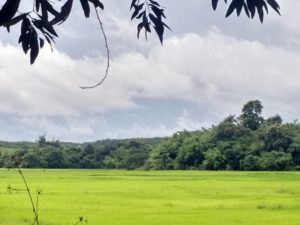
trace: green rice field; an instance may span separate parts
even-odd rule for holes
[[[194,171],[126,171],[104,170],[23,170],[32,192],[38,189],[42,189],[42,194],[39,199],[39,213],[41,225],[74,225],[80,216],[88,219],[87,224],[93,225],[300,225],[300,172],[216,172]],[[30,225],[33,221],[33,217],[28,196],[24,190],[15,190],[11,192],[6,189],[9,185],[15,189],[24,189],[24,185],[17,171],[1,169],[0,174],[0,225]]]

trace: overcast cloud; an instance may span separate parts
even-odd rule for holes
[[[105,72],[106,59],[103,42],[95,19],[85,20],[80,9],[76,9],[69,22],[59,27],[61,35],[53,53],[49,48],[45,48],[34,65],[30,67],[28,58],[15,43],[17,38],[17,30],[8,36],[2,31],[0,50],[0,140],[35,140],[40,135],[45,133],[48,137],[68,141],[76,141],[81,142],[109,138],[148,137],[169,135],[178,130],[193,130],[211,126],[230,114],[238,115],[243,104],[252,99],[260,99],[264,106],[264,116],[270,116],[278,112],[287,122],[299,118],[300,104],[298,100],[300,96],[300,33],[299,16],[300,3],[295,0],[280,1],[283,17],[271,12],[262,25],[257,19],[250,21],[244,17],[224,19],[225,9],[220,8],[215,13],[211,10],[210,1],[201,1],[191,0],[181,5],[172,1],[162,1],[167,6],[168,22],[174,31],[167,34],[163,48],[154,35],[147,42],[136,39],[136,24],[129,21],[128,4],[113,0],[106,3],[106,11],[102,14],[112,53],[110,75],[102,86],[92,90],[81,90],[78,86],[95,84]],[[178,13],[181,7],[184,13],[179,18]]]

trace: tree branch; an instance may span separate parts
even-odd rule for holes
[[[110,65],[110,51],[109,49],[107,37],[104,29],[103,26],[102,22],[96,7],[95,6],[95,10],[99,24],[105,43],[106,52],[107,56],[107,62],[105,74],[103,78],[96,84],[92,86],[80,86],[81,89],[92,89],[103,84],[103,82],[107,79]]]

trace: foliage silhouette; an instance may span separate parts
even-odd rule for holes
[[[235,10],[237,14],[238,17],[240,15],[243,9],[245,13],[248,17],[253,19],[257,11],[260,21],[263,22],[265,12],[268,13],[268,5],[280,15],[280,13],[279,8],[280,10],[279,4],[275,1],[277,0],[231,0],[231,2],[226,13],[226,17],[230,16]],[[219,0],[212,0],[212,3],[213,9],[216,9],[218,4]],[[227,4],[227,0],[223,0],[226,2]]]
[[[58,35],[55,28],[67,20],[73,8],[74,0],[32,0],[33,8],[30,12],[20,11],[21,0],[6,0],[0,11],[0,25],[6,28],[9,32],[11,27],[21,23],[21,31],[19,41],[25,53],[30,52],[30,63],[33,64],[38,56],[40,49],[42,49],[46,40],[51,47]],[[170,29],[168,25],[163,21],[166,19],[165,10],[159,3],[158,0],[132,0],[130,6],[132,13],[131,20],[135,19],[140,20],[137,26],[137,36],[140,37],[140,33],[144,28],[146,39],[149,32],[150,34],[152,28],[154,29],[161,43],[163,43],[165,28]],[[263,22],[265,13],[268,13],[268,7],[270,7],[279,14],[280,14],[278,3],[274,0],[232,0],[230,1],[224,0],[225,3],[229,5],[226,13],[226,17],[230,16],[235,10],[239,17],[243,9],[248,18],[254,18],[257,13],[261,22]],[[86,18],[90,18],[90,7],[94,7],[99,17],[98,9],[104,10],[104,4],[99,0],[79,0]],[[212,6],[214,10],[218,7],[219,0],[212,0]],[[59,9],[57,5],[62,5]],[[101,24],[100,18],[98,19]]]

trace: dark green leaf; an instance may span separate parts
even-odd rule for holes
[[[85,17],[88,18],[90,15],[90,9],[89,5],[88,0],[80,0],[82,7],[82,8],[84,12]]]
[[[70,14],[72,8],[73,2],[73,0],[67,0],[65,4],[62,6],[61,11],[51,22],[53,24],[58,24],[58,23],[60,24],[64,22],[68,17]]]
[[[0,11],[0,26],[1,26],[6,23],[10,21],[15,15],[18,10],[20,2],[20,0],[7,0],[3,6]]]

